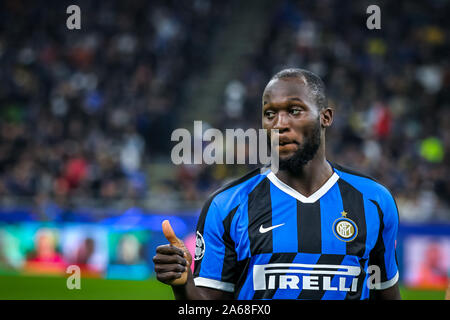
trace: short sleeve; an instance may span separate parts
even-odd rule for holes
[[[217,205],[214,200],[209,200],[205,205],[202,210],[198,221],[196,233],[196,245],[194,259],[194,281],[197,286],[207,287],[228,292],[234,292],[235,284],[233,280],[235,277],[230,266],[234,263],[236,254],[234,248],[234,243],[229,235],[229,230],[226,230],[228,213],[224,212]]]
[[[378,283],[374,283],[374,289],[382,290],[390,287],[397,283],[399,277],[397,257],[396,256],[396,244],[399,220],[398,210],[394,199],[388,191],[387,193],[379,203],[373,200],[372,201],[377,207],[378,213],[380,220],[380,225],[378,238],[376,243],[370,254],[369,263],[374,270],[380,270],[380,279]]]

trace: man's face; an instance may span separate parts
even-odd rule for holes
[[[267,85],[263,95],[262,124],[263,128],[268,130],[271,136],[270,129],[278,129],[279,145],[277,151],[279,158],[279,168],[282,170],[287,170],[293,173],[299,172],[300,169],[314,157],[321,143],[321,134],[320,111],[309,92],[309,88],[302,79],[296,77],[273,80]]]

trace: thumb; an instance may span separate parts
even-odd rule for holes
[[[164,234],[164,235],[169,242],[171,244],[175,246],[180,248],[184,247],[183,243],[175,234],[168,220],[164,220],[162,223],[162,230]]]
[[[188,276],[188,271],[190,266],[192,262],[192,258],[190,254],[183,241],[178,238],[175,234],[168,220],[164,220],[162,223],[162,230],[164,235],[171,245],[178,247],[184,251],[184,256],[187,260],[187,264],[186,271],[182,273],[181,277],[172,281],[170,284],[173,285],[182,285],[186,284]]]
[[[175,234],[168,220],[164,220],[162,223],[162,229],[163,233],[170,244],[183,250],[184,252],[185,257],[190,266],[191,262],[192,264],[192,257],[189,251],[182,240],[179,239]]]

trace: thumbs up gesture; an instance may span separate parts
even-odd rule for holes
[[[153,258],[157,279],[162,282],[171,285],[182,285],[186,284],[192,261],[192,257],[182,240],[177,238],[168,220],[164,220],[162,223],[162,230],[166,238],[169,242],[169,244],[159,246],[156,250],[156,254]]]

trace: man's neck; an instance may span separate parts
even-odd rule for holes
[[[306,197],[308,197],[321,188],[333,174],[333,169],[324,156],[318,154],[317,157],[315,157],[304,166],[303,167],[298,174],[294,175],[286,170],[279,170],[277,174],[276,173],[277,178]]]

